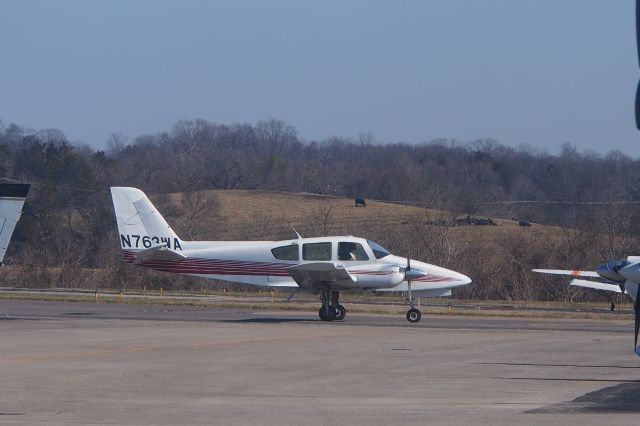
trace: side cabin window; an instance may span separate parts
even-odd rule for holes
[[[325,242],[321,243],[308,243],[303,245],[303,259],[313,261],[327,261],[331,260],[332,256],[332,248],[330,242]]]
[[[292,244],[286,246],[278,247],[271,250],[274,257],[279,260],[292,261],[299,261],[299,244]]]
[[[364,248],[361,244],[352,242],[340,242],[338,246],[338,259],[344,261],[366,261],[370,259],[366,252]]]

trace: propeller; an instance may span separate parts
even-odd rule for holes
[[[640,0],[636,0],[636,40],[638,55],[639,65],[640,63]],[[639,130],[640,128],[640,82],[639,82],[636,93],[635,102],[635,115],[636,125]]]
[[[404,272],[405,276],[405,280],[409,283],[413,280],[415,280],[424,276],[425,276],[425,272],[418,270],[412,270],[410,262],[410,258],[407,257],[407,267],[406,267]]]

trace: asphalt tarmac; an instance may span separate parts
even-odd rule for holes
[[[640,413],[640,358],[633,354],[632,317],[608,321],[457,316],[424,316],[421,322],[412,326],[401,316],[349,314],[344,322],[322,323],[314,313],[131,304],[0,300],[0,424],[107,425],[266,424],[561,424],[566,425],[603,424],[636,424]]]

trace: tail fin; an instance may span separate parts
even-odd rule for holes
[[[182,241],[172,229],[143,192],[137,188],[127,187],[111,187],[111,191],[118,228],[121,246],[123,250],[137,251],[164,245],[168,248],[174,250],[182,250]]]
[[[29,184],[4,183],[0,183],[0,265],[2,264],[8,245],[16,225],[22,213],[22,208],[27,196],[30,186]]]

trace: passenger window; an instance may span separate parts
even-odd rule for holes
[[[365,261],[370,259],[366,252],[362,245],[358,243],[348,242],[340,242],[338,248],[338,259],[345,261]]]
[[[299,261],[299,248],[298,244],[291,244],[291,245],[280,247],[275,248],[271,250],[274,257],[279,260],[294,261]]]
[[[326,242],[324,243],[309,243],[303,245],[303,260],[324,261],[331,260],[332,253],[331,252],[331,242]]]

